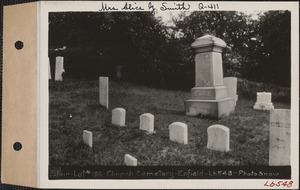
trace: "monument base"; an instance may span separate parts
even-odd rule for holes
[[[253,108],[255,109],[262,110],[273,110],[274,108],[273,104],[271,103],[256,103]]]
[[[219,99],[228,98],[227,92],[227,88],[224,86],[218,86],[214,87],[195,87],[191,89],[191,95],[192,95],[190,99],[193,100],[200,100],[198,99],[205,100],[215,100]]]
[[[205,115],[210,116],[216,118],[220,118],[226,116],[228,116],[230,113],[234,111],[235,106],[235,102],[236,101],[231,98],[222,98],[224,99],[210,100],[200,100],[190,99],[185,101],[185,109],[186,115],[191,116]]]

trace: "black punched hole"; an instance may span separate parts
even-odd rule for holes
[[[22,148],[22,144],[19,142],[15,142],[13,145],[14,150],[17,151],[21,150]]]
[[[22,49],[24,45],[22,41],[18,41],[16,42],[15,43],[15,48],[19,50]]]

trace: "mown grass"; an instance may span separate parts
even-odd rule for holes
[[[99,105],[99,88],[98,80],[72,79],[67,79],[62,82],[49,81],[49,89],[50,93],[49,104],[49,153],[50,165],[124,165],[124,154],[130,154],[137,158],[139,166],[151,166],[155,165],[164,166],[170,165],[174,166],[195,165],[207,166],[228,165],[268,165],[269,127],[269,111],[253,110],[256,98],[250,99],[244,99],[240,96],[235,112],[229,116],[218,120],[213,120],[186,116],[184,112],[184,100],[189,99],[191,92],[158,89],[136,85],[131,83],[110,81],[109,104],[110,108],[107,110]],[[231,151],[225,153],[207,150],[207,128],[214,124],[221,124],[230,128],[230,145]],[[168,126],[175,121],[183,122],[188,125],[188,144],[184,145],[169,141],[169,135]],[[139,130],[139,116],[144,113],[152,113],[155,117],[155,134],[148,135]],[[118,107],[126,108],[126,128],[111,127],[111,110]],[[91,149],[82,142],[82,130],[88,130],[93,132],[93,148]],[[276,108],[290,108],[289,103],[272,102]]]

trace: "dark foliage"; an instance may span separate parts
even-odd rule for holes
[[[216,36],[224,40],[228,45],[223,54],[223,64],[224,76],[234,76],[250,80],[286,86],[290,86],[291,52],[290,42],[291,34],[290,11],[269,11],[260,16],[258,20],[253,20],[250,16],[240,12],[232,11],[217,11],[205,12],[197,11],[187,16],[183,14],[178,18],[173,20],[174,25],[168,27],[150,13],[146,12],[121,12],[101,13],[87,12],[77,13],[73,12],[49,13],[49,56],[53,68],[56,55],[63,55],[65,59],[66,76],[81,78],[94,78],[102,75],[125,80],[138,82],[148,85],[166,88],[189,89],[194,86],[194,57],[190,44],[197,38],[207,34]],[[66,46],[64,50],[57,49]]]

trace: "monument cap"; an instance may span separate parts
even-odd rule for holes
[[[191,45],[196,51],[197,53],[206,52],[214,51],[218,52],[222,52],[222,49],[226,47],[226,42],[225,42],[221,39],[211,35],[206,35],[196,39]]]

